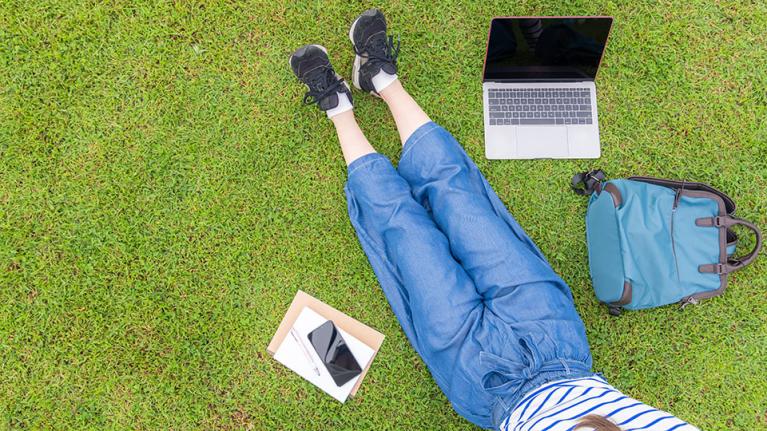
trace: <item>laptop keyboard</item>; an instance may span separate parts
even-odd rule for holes
[[[490,125],[551,125],[592,124],[592,115],[590,93],[589,88],[545,88],[531,89],[525,88],[523,89],[489,89],[489,107]]]

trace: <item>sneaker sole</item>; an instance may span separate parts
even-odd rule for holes
[[[359,83],[359,70],[361,66],[361,57],[355,53],[355,58],[353,63],[352,74],[352,82],[354,87],[362,91],[361,87]],[[366,11],[356,19],[352,24],[349,33],[349,39],[354,47],[354,41],[353,36],[355,28],[359,20],[367,11]],[[369,94],[380,98],[380,95],[370,90]]]

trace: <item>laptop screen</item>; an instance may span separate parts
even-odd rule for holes
[[[612,22],[612,17],[543,18],[494,18],[491,23],[484,74],[484,80],[556,81],[577,80],[594,80],[602,57]]]

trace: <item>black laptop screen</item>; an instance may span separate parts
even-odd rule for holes
[[[594,18],[496,18],[492,20],[487,50],[487,56],[484,73],[484,80],[542,80],[594,80],[605,47],[613,18],[592,17]]]

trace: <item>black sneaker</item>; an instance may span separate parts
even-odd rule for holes
[[[368,9],[355,20],[350,29],[349,36],[356,54],[352,72],[352,80],[355,87],[374,95],[378,95],[372,83],[372,78],[382,70],[390,74],[396,74],[397,70],[396,62],[399,51],[399,39],[395,47],[392,36],[387,36],[387,25],[383,13],[377,9]]]
[[[291,56],[289,62],[292,70],[298,79],[307,86],[308,90],[303,99],[304,104],[318,103],[320,110],[325,111],[335,108],[339,105],[338,93],[346,93],[351,103],[352,99],[349,87],[333,69],[328,57],[326,48],[319,45],[305,45],[294,52]]]

